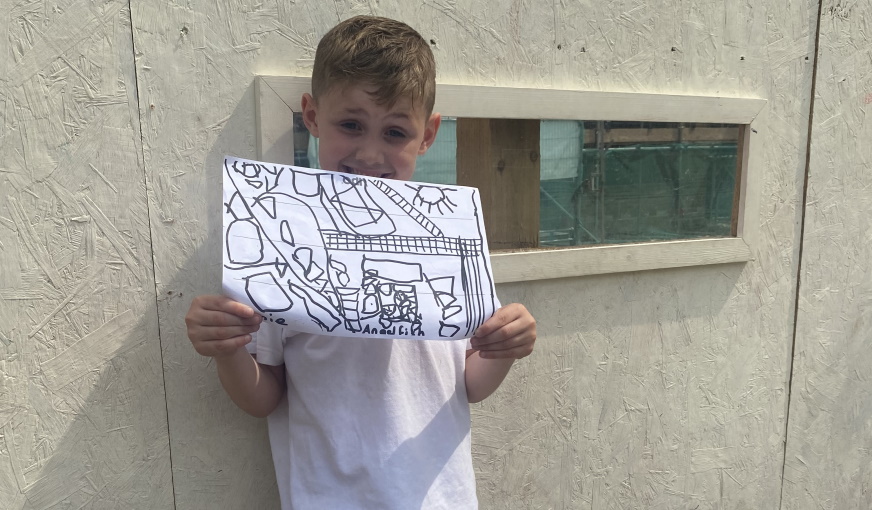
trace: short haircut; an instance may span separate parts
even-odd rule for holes
[[[435,59],[429,46],[420,34],[405,23],[382,17],[358,16],[344,21],[335,26],[320,40],[316,52],[312,78],[312,93],[315,100],[333,88],[359,84],[376,85],[375,101],[379,104],[391,106],[402,97],[408,98],[416,108],[422,105],[427,118],[432,113],[435,97]]]

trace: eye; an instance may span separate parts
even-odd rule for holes
[[[386,134],[388,137],[395,138],[406,138],[406,135],[407,136],[405,132],[401,130],[393,128],[386,130]]]
[[[340,127],[348,131],[360,131],[361,127],[359,123],[355,121],[344,121],[340,123]]]

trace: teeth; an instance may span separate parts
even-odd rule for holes
[[[389,173],[379,173],[362,171],[358,169],[344,165],[342,167],[344,172],[356,175],[359,175],[371,177],[379,177],[384,178],[389,176]]]
[[[390,178],[391,174],[390,172],[369,172],[345,165],[342,165],[338,168],[343,172],[354,175],[362,175],[366,177],[379,177],[383,179]]]

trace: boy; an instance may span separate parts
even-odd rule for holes
[[[522,304],[506,305],[475,331],[468,352],[465,342],[345,338],[295,333],[273,323],[264,324],[251,308],[222,296],[199,296],[193,301],[186,317],[189,338],[198,353],[215,358],[221,383],[233,401],[249,414],[269,418],[269,434],[283,509],[323,509],[364,508],[395,509],[430,508],[464,509],[477,507],[470,449],[470,402],[479,402],[497,389],[515,360],[531,353],[536,337],[535,321]],[[417,156],[424,154],[434,141],[442,118],[432,111],[435,95],[435,62],[429,46],[417,32],[401,22],[362,15],[341,23],[325,35],[317,49],[312,80],[312,94],[302,96],[302,117],[312,135],[319,138],[319,164],[325,170],[404,180],[412,178]]]

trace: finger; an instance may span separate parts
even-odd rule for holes
[[[519,318],[525,309],[522,305],[514,303],[500,308],[486,321],[476,329],[473,336],[481,338],[485,337],[498,330],[505,325]]]
[[[224,312],[204,310],[200,310],[193,318],[193,323],[207,327],[229,326],[256,325],[260,324],[263,320],[262,316],[258,314],[245,318]]]
[[[195,349],[200,355],[212,357],[229,354],[234,352],[241,347],[251,342],[251,335],[246,334],[223,340],[205,341],[198,342],[194,344]]]
[[[196,297],[199,302],[201,309],[213,311],[219,311],[245,318],[255,315],[253,308],[233,300],[225,296],[219,295],[205,295]]]
[[[536,336],[532,332],[526,331],[516,336],[500,342],[498,342],[482,345],[478,349],[479,352],[490,352],[505,351],[520,348],[527,348],[532,351],[533,345],[535,344]]]
[[[483,348],[488,345],[503,342],[522,334],[526,331],[533,332],[535,331],[532,325],[532,317],[528,318],[519,318],[505,325],[485,336],[478,337],[478,336],[472,338],[471,343],[474,348]]]
[[[523,345],[532,343],[535,339],[531,335],[523,334],[498,342],[480,345],[476,350],[483,351],[498,351],[509,350]]]
[[[259,324],[257,325],[229,326],[210,327],[206,326],[198,328],[193,332],[193,341],[208,342],[221,341],[252,333],[259,329]]]
[[[527,356],[532,353],[532,346],[526,345],[523,346],[505,350],[495,351],[479,351],[479,357],[487,359],[505,359],[509,358],[514,359],[520,359]]]

